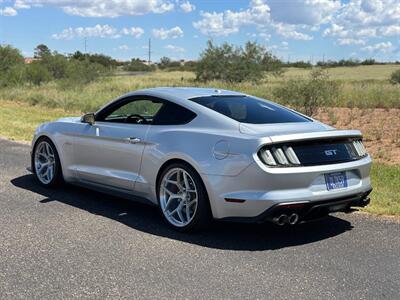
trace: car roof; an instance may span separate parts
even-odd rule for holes
[[[220,89],[208,88],[186,87],[159,87],[155,88],[152,88],[140,90],[127,94],[130,95],[138,95],[143,94],[151,96],[162,97],[164,96],[168,98],[172,96],[176,99],[178,98],[182,100],[185,100],[198,97],[209,96],[244,96],[245,94],[238,92]]]

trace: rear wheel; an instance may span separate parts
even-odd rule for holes
[[[178,163],[168,166],[162,173],[158,185],[158,194],[159,206],[162,214],[167,223],[175,229],[181,231],[193,231],[204,228],[210,218],[210,212],[209,203],[206,191],[200,176],[190,167],[182,163]]]
[[[48,187],[56,186],[58,184],[62,182],[62,176],[60,160],[56,149],[53,143],[48,138],[44,137],[37,141],[33,150],[32,159],[32,170],[35,176],[41,185]]]

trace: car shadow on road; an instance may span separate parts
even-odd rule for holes
[[[254,251],[279,249],[287,247],[302,245],[315,242],[334,237],[352,229],[351,223],[345,220],[331,216],[321,220],[292,227],[278,227],[272,224],[250,224],[219,222],[215,222],[207,229],[201,232],[193,234],[186,234],[177,232],[169,228],[163,221],[156,207],[111,196],[101,193],[70,185],[65,185],[55,189],[47,189],[40,186],[32,175],[23,175],[10,181],[15,186],[43,196],[40,202],[44,204],[56,201],[84,210],[90,213],[102,216],[124,224],[134,229],[151,234],[215,249],[242,250]]]

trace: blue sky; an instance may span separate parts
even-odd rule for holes
[[[147,45],[150,37],[152,41],[153,61],[165,56],[177,59],[196,59],[208,40],[212,39],[217,43],[227,42],[240,45],[251,39],[267,47],[276,55],[285,60],[313,60],[351,58],[375,58],[381,60],[400,60],[400,0],[230,0],[89,0],[0,0],[0,43],[13,45],[21,50],[25,56],[31,56],[36,45],[43,42],[52,49],[62,53],[71,53],[77,50],[84,51],[84,40],[87,39],[87,52],[103,53],[119,59],[129,59],[133,57],[147,59]]]

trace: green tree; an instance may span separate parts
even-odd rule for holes
[[[196,73],[196,77],[198,81],[220,80],[233,83],[238,82],[249,81],[256,82],[262,79],[266,73],[271,73],[277,76],[282,69],[282,63],[262,46],[252,42],[248,42],[244,47],[236,47],[230,44],[225,43],[220,46],[216,46],[209,40],[206,49],[201,53],[200,58],[197,64]]]
[[[61,79],[66,77],[67,67],[69,62],[67,58],[63,55],[56,52],[55,52],[48,55],[44,56],[40,63],[44,65],[54,79]]]
[[[59,83],[61,88],[81,87],[81,86],[89,83],[93,81],[98,78],[102,74],[106,72],[103,66],[99,64],[89,62],[88,60],[81,61],[73,59],[70,59],[67,66],[65,77]]]
[[[141,72],[150,71],[154,70],[154,68],[143,63],[140,59],[136,58],[137,59],[132,59],[128,64],[124,65],[123,69],[126,71],[135,72]]]
[[[290,80],[284,84],[274,89],[273,93],[276,98],[302,112],[307,115],[311,116],[316,113],[319,107],[328,106],[332,103],[338,95],[339,91],[339,87],[338,83],[330,80],[328,72],[325,69],[317,68],[312,70],[308,79],[304,80]]]
[[[24,73],[23,71],[24,67],[24,59],[19,50],[9,45],[1,46],[0,44],[0,86],[5,86],[14,85],[24,80],[20,75]]]
[[[1,46],[0,44],[0,73],[2,73],[6,72],[13,66],[17,64],[21,64],[25,61],[19,50],[9,45]]]
[[[170,58],[166,57],[162,57],[160,60],[159,67],[161,69],[166,69],[171,63],[172,62]]]
[[[51,80],[51,75],[47,68],[41,63],[39,61],[35,61],[33,62],[27,66],[26,71],[27,80],[32,84],[39,86],[43,83]]]
[[[51,51],[47,46],[43,44],[39,44],[34,50],[34,57],[37,58],[42,59],[46,57],[51,55]]]

